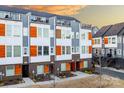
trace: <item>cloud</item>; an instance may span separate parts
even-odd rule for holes
[[[21,6],[15,6],[17,7],[26,9],[30,9],[39,11],[43,11],[56,14],[63,15],[74,15],[79,13],[79,10],[85,7],[85,5],[21,5],[23,6],[19,5]]]

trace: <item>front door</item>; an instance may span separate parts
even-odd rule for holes
[[[25,65],[23,65],[22,68],[22,76],[25,77],[29,77],[29,65],[27,64]]]
[[[79,71],[80,69],[80,62],[76,62],[76,70]]]
[[[72,62],[71,65],[71,71],[75,71],[75,62]]]

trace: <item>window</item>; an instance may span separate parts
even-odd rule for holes
[[[21,47],[19,46],[14,46],[14,57],[20,57],[21,55]]]
[[[81,39],[85,39],[85,33],[83,33],[81,37],[83,38]]]
[[[62,33],[61,36],[62,39],[65,39],[65,33]]]
[[[76,53],[79,52],[79,47],[77,45],[76,49]]]
[[[112,44],[115,44],[116,43],[115,38],[114,36],[112,39]]]
[[[87,46],[85,46],[85,53],[89,53],[89,47]]]
[[[7,23],[6,28],[6,36],[12,36],[12,25],[8,25]]]
[[[51,51],[52,55],[54,52],[54,48],[52,46]]]
[[[37,74],[44,74],[44,65],[38,65],[37,68]]]
[[[28,48],[26,47],[24,47],[24,55],[27,55],[28,53]]]
[[[38,55],[42,55],[42,46],[38,46]]]
[[[72,32],[72,39],[74,39],[74,32]]]
[[[38,27],[38,37],[42,37],[42,28]]]
[[[75,51],[75,48],[73,46],[72,48],[72,53],[76,52]]]
[[[17,25],[13,25],[13,35],[16,37],[20,37],[21,33],[21,26]]]
[[[70,46],[66,46],[66,54],[71,54],[71,51]]]
[[[76,32],[76,39],[79,39],[79,32]]]
[[[71,36],[70,32],[71,34],[70,30],[68,31],[66,31],[66,39],[70,39],[71,37]]]
[[[121,37],[118,37],[118,43],[121,43]]]
[[[43,49],[44,56],[45,55],[49,55],[49,47],[48,46],[44,46]]]
[[[24,47],[28,47],[28,36],[23,36],[23,45]]]
[[[65,46],[62,46],[62,53],[64,56],[65,52]]]
[[[98,44],[100,44],[100,39],[98,39]]]
[[[118,55],[121,55],[121,49],[118,49]]]
[[[11,13],[12,19],[15,20],[20,20],[20,15],[16,13]]]
[[[84,61],[84,68],[87,68],[88,66],[88,61]]]
[[[82,54],[85,54],[85,46],[82,46]]]
[[[66,71],[66,63],[62,63],[61,66],[61,71]]]
[[[108,43],[111,44],[111,38],[108,38]]]
[[[43,28],[43,36],[44,38],[48,38],[49,36],[49,29],[47,28]]]
[[[97,39],[95,39],[95,44],[97,44]]]
[[[6,76],[13,76],[15,74],[15,70],[13,65],[11,66],[6,66]]]
[[[7,46],[7,57],[12,57],[12,46]]]

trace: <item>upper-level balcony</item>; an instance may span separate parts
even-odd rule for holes
[[[57,26],[61,26],[70,27],[71,26],[70,21],[62,21],[58,20],[56,23]]]
[[[47,24],[48,26],[49,22],[49,19],[47,18],[38,17],[34,16],[31,16],[30,21],[31,19],[31,23],[36,23],[43,24]]]
[[[81,29],[87,29],[91,30],[92,28],[92,26],[88,24],[82,24],[81,27]]]
[[[16,13],[9,12],[1,11],[0,12],[0,19],[13,21],[20,21],[21,19],[20,14]]]

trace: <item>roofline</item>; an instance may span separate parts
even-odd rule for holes
[[[69,16],[59,15],[46,12],[39,11],[27,9],[20,8],[14,7],[12,5],[12,7],[4,5],[0,5],[0,7],[3,7],[15,9],[25,11],[23,12],[17,11],[17,12],[13,10],[14,11],[11,11],[7,10],[9,11],[2,9],[5,11],[9,12],[13,12],[22,14],[25,14],[29,12],[33,12],[42,13],[40,14],[45,13],[51,16],[48,17],[50,18],[51,17],[55,17],[53,16],[58,17],[56,16],[61,17],[68,17],[69,19],[64,18],[62,19],[70,20],[74,20],[80,23],[80,21],[73,17]],[[2,11],[1,8],[0,11]],[[56,18],[59,19],[61,18]],[[33,13],[32,15],[34,15]],[[36,16],[38,16],[37,14]],[[24,12],[25,12],[26,13],[24,13]]]

